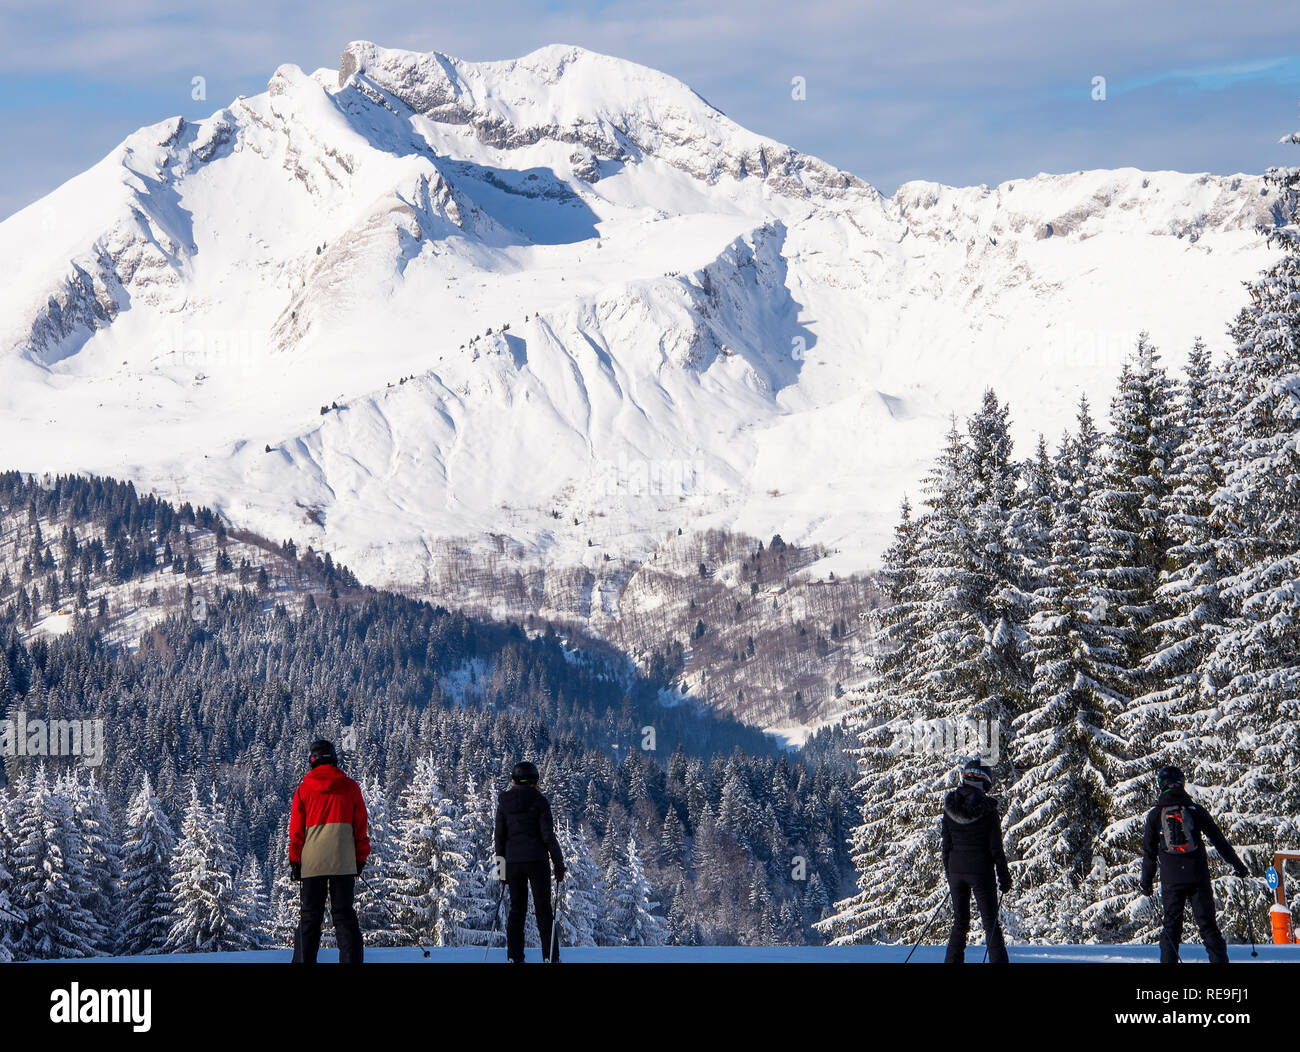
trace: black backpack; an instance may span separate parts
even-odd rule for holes
[[[1184,804],[1178,804],[1162,808],[1160,814],[1161,836],[1161,849],[1169,854],[1183,855],[1192,854],[1201,849],[1201,838],[1194,819],[1192,806]]]

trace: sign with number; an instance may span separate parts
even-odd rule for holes
[[[1271,890],[1275,890],[1278,886],[1278,873],[1274,867],[1269,867],[1265,873],[1265,880],[1268,886]]]

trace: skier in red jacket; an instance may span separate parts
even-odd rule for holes
[[[326,898],[328,893],[341,963],[361,963],[363,959],[361,932],[354,906],[355,879],[361,872],[370,853],[365,805],[358,784],[340,770],[333,744],[321,739],[310,745],[310,768],[294,795],[291,808],[289,855],[292,880],[301,881],[301,910],[293,957],[294,963],[316,963]]]

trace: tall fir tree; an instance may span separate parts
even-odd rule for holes
[[[394,881],[394,900],[403,923],[417,933],[426,933],[436,946],[458,945],[462,939],[467,912],[464,887],[469,864],[458,807],[444,794],[434,758],[427,754],[418,760],[412,780],[401,796],[397,822],[399,854],[402,860],[402,871]]]
[[[94,946],[99,955],[111,955],[116,951],[119,938],[119,888],[122,880],[121,847],[117,841],[104,795],[92,773],[84,781],[78,773],[68,773],[61,781],[61,790],[69,801],[78,833],[85,884],[83,904],[94,920]]]
[[[1099,835],[1089,875],[1093,890],[1083,918],[1091,934],[1113,941],[1131,937],[1151,922],[1139,897],[1143,816],[1153,797],[1154,774],[1160,763],[1157,737],[1166,724],[1157,713],[1130,700],[1143,691],[1156,636],[1151,627],[1165,618],[1158,584],[1171,545],[1166,517],[1173,463],[1183,437],[1175,389],[1146,333],[1140,334],[1134,356],[1125,363],[1111,409],[1111,429],[1105,439],[1106,461],[1090,505],[1090,548],[1086,574],[1094,600],[1094,620],[1114,658],[1095,662],[1093,676],[1106,687],[1107,724],[1121,742],[1108,769],[1112,782],[1107,791],[1107,823]]]
[[[495,859],[494,839],[495,801],[489,786],[480,790],[475,780],[470,776],[463,795],[466,802],[462,822],[467,865],[461,891],[466,916],[462,926],[461,942],[473,945],[487,945],[498,928],[501,894]]]
[[[933,860],[938,845],[937,828],[932,821],[934,793],[943,786],[948,773],[925,752],[914,748],[918,721],[937,721],[941,711],[927,694],[908,690],[919,673],[918,651],[922,633],[921,521],[913,519],[911,505],[904,500],[891,546],[884,552],[880,579],[886,602],[871,615],[878,645],[868,664],[868,683],[851,697],[844,724],[857,741],[850,753],[858,769],[859,820],[850,836],[851,857],[857,871],[857,891],[835,904],[835,912],[815,924],[816,931],[836,945],[894,941],[922,923],[942,897]],[[959,435],[949,432],[949,450],[960,453]],[[891,900],[895,887],[905,888],[906,903]],[[922,883],[903,885],[902,881],[920,876]]]
[[[561,909],[564,946],[588,947],[597,945],[597,930],[600,920],[600,871],[593,858],[588,838],[583,828],[561,825],[556,829],[568,870],[560,891],[563,901]]]
[[[12,864],[12,895],[26,919],[15,943],[15,956],[22,958],[93,957],[102,929],[86,904],[95,892],[86,870],[84,848],[71,801],[58,785],[50,781],[42,765],[31,779],[17,784],[21,803],[14,833]]]
[[[628,839],[625,853],[608,878],[611,893],[610,904],[610,928],[619,934],[619,945],[638,946],[661,946],[667,942],[669,932],[666,923],[657,912],[659,906],[645,872],[635,838]]]
[[[383,947],[405,945],[411,938],[395,920],[394,906],[395,882],[400,871],[399,845],[387,794],[378,778],[371,776],[361,787],[367,810],[370,851],[363,875],[364,880],[358,880],[356,888],[356,907],[360,924],[368,945]]]
[[[175,835],[160,800],[154,795],[149,776],[145,774],[127,812],[127,834],[122,865],[123,909],[121,929],[121,952],[128,955],[156,954],[166,951],[172,911],[170,862],[175,846]]]
[[[1101,439],[1085,399],[1079,409],[1077,434],[1067,437],[1057,458],[1058,500],[1051,532],[1051,553],[1029,622],[1027,652],[1034,671],[1029,699],[1013,723],[1012,754],[1019,776],[1006,791],[1005,841],[1017,887],[1007,901],[1011,934],[1033,939],[1074,942],[1086,938],[1084,885],[1093,868],[1093,843],[1104,827],[1115,769],[1123,758],[1123,744],[1109,729],[1114,705],[1122,701],[1107,685],[1119,658],[1102,627],[1096,599],[1084,575],[1090,560],[1089,503],[1100,472]]]
[[[247,949],[258,950],[272,944],[272,931],[274,923],[268,890],[261,865],[255,854],[249,853],[238,873],[236,883],[236,893],[243,921],[243,944]]]
[[[300,918],[301,883],[292,881],[288,858],[288,833],[287,820],[282,820],[275,837],[268,861],[273,876],[269,898],[267,932],[270,943],[277,947],[293,947]],[[363,931],[371,930],[363,926]]]
[[[181,836],[171,862],[172,925],[168,937],[168,949],[173,952],[211,952],[246,949],[246,917],[239,899],[236,877],[237,858],[226,822],[225,811],[218,801],[215,784],[206,803],[201,796],[196,779],[192,784],[190,798],[181,827]]]

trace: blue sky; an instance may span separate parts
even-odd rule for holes
[[[477,59],[510,58],[549,43],[576,44],[645,63],[679,77],[743,125],[848,169],[888,193],[908,179],[991,184],[1044,171],[1126,166],[1231,173],[1300,162],[1278,138],[1300,127],[1300,4],[1255,0],[1213,4],[1202,0],[1091,0],[1084,4],[1020,0],[845,3],[822,0],[696,0],[504,0],[478,3],[232,0],[183,8],[156,0],[118,0],[98,11],[82,0],[5,0],[0,15],[6,57],[0,79],[0,216],[10,214],[101,158],[133,130],[173,115],[204,117],[240,94],[258,94],[278,64],[334,68],[343,45],[356,39]],[[206,78],[207,100],[190,98],[194,76]],[[791,78],[806,79],[806,100],[791,99]],[[1093,77],[1106,77],[1107,99],[1093,100]]]

